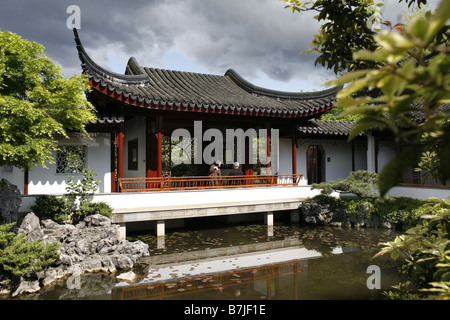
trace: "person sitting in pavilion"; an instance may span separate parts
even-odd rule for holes
[[[234,163],[234,168],[229,172],[229,176],[242,176],[244,175],[240,168],[239,167],[239,163],[237,162]],[[241,185],[243,182],[243,180],[241,179],[234,179],[229,182],[233,185]]]
[[[208,174],[212,179],[213,180],[212,183],[213,186],[219,186],[219,181],[222,175],[221,174],[220,165],[221,167],[221,162],[220,160],[216,160],[210,167]]]

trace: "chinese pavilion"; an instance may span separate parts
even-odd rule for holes
[[[144,67],[139,64],[135,58],[130,58],[123,75],[106,70],[91,59],[84,49],[76,29],[74,29],[75,40],[83,72],[89,79],[89,84],[92,89],[87,95],[87,99],[97,108],[99,120],[87,128],[93,131],[111,132],[111,191],[117,190],[117,180],[124,178],[124,172],[129,170],[131,176],[158,177],[163,176],[163,136],[169,136],[177,127],[192,130],[194,121],[202,121],[203,129],[212,128],[240,128],[245,130],[251,128],[278,129],[280,138],[288,138],[291,142],[291,173],[297,174],[297,151],[299,134],[307,135],[306,128],[316,127],[318,123],[311,123],[310,120],[318,117],[333,108],[340,86],[321,91],[304,93],[276,91],[256,86],[244,79],[231,68],[223,76],[188,72],[164,70]],[[243,164],[243,173],[250,176],[253,172],[253,165]],[[208,164],[199,165],[197,172],[203,174]],[[338,128],[338,136],[344,128],[346,138],[350,127]],[[130,138],[124,140],[124,132],[128,129],[131,134]],[[124,166],[126,156],[128,160],[128,166]],[[136,125],[141,129],[132,129]]]

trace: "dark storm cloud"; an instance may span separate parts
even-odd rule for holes
[[[195,58],[197,63],[206,62],[213,68],[218,70],[229,67],[233,67],[239,72],[254,76],[259,69],[269,76],[278,80],[288,80],[296,74],[295,69],[303,69],[302,64],[311,66],[314,58],[300,55],[301,51],[309,47],[313,34],[317,31],[318,27],[310,14],[301,15],[294,15],[289,11],[284,9],[282,3],[276,0],[256,1],[210,1],[205,4],[194,1],[190,12],[197,17],[193,32],[186,32],[184,36],[177,39],[177,44],[185,50],[191,56]],[[195,46],[188,45],[194,40]],[[207,34],[201,30],[208,30]]]
[[[231,67],[250,81],[262,73],[275,80],[283,81],[316,77],[320,73],[331,76],[331,74],[314,68],[314,55],[301,55],[300,52],[308,48],[313,37],[319,27],[312,14],[293,14],[278,0],[209,0],[155,1],[59,0],[3,0],[0,15],[0,29],[14,32],[29,40],[39,42],[45,46],[47,55],[61,65],[66,75],[80,72],[80,64],[76,54],[72,32],[66,28],[66,21],[69,16],[66,12],[68,5],[78,5],[81,10],[81,26],[80,35],[87,50],[94,60],[106,68],[110,65],[111,55],[126,57],[135,56],[142,65],[152,67],[163,67],[165,53],[169,50],[185,56],[193,64],[211,73],[222,74]]]

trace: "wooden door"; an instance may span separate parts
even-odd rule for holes
[[[308,148],[307,155],[307,174],[308,184],[324,182],[325,180],[325,158],[324,151],[322,146],[313,145]]]

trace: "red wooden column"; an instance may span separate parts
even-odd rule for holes
[[[156,127],[157,131],[156,133],[157,141],[157,177],[162,177],[162,153],[163,125],[163,116],[157,116],[156,121]]]
[[[250,148],[250,143],[252,143],[249,138],[247,139],[245,139],[245,162],[243,165],[243,170],[244,175],[251,177],[252,177],[254,172],[253,168],[253,164],[250,163],[251,156],[249,152]],[[250,184],[253,183],[253,179],[252,178],[246,179],[245,185],[246,184]]]
[[[28,187],[29,185],[29,171],[27,168],[24,172],[24,195],[28,195],[29,193]]]
[[[297,174],[297,150],[298,146],[297,139],[297,130],[296,125],[293,125],[291,133],[292,145],[292,174]]]
[[[156,116],[156,118],[148,118],[147,122],[146,151],[146,177],[149,178],[162,177],[162,150],[163,128],[163,116]]]
[[[272,159],[269,158],[271,157],[271,127],[270,122],[266,122],[267,138],[266,145],[267,159],[270,159],[270,160],[267,165],[267,175],[270,175],[271,173],[271,167]]]
[[[124,127],[122,123],[117,137],[118,153],[118,159],[117,164],[118,162],[118,179],[122,179],[123,177],[124,157]]]

